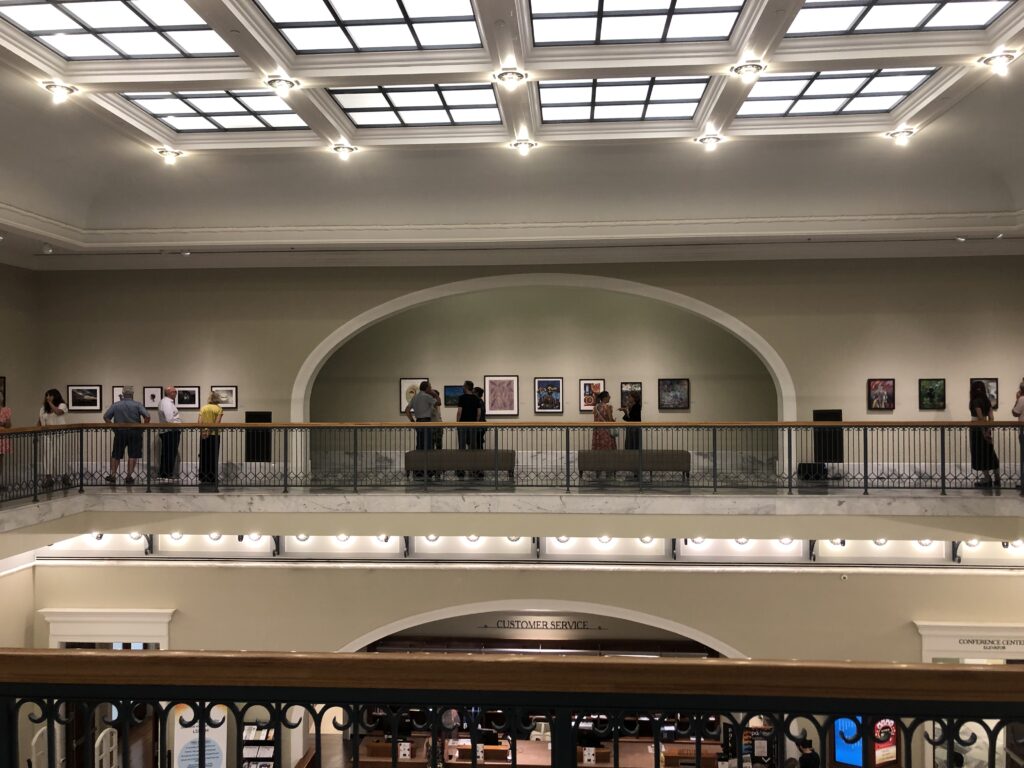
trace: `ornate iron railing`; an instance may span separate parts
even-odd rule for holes
[[[820,755],[822,765],[914,768],[1003,767],[1015,765],[1024,747],[1024,669],[1015,667],[595,658],[532,658],[504,656],[349,654],[188,654],[163,652],[7,651],[0,653],[0,768],[217,768],[314,766],[318,768],[469,768],[576,768],[581,764],[608,768],[715,767],[779,768],[794,763],[802,746]]]
[[[1024,427],[1016,423],[816,423],[614,424],[485,424],[469,427],[446,424],[323,424],[221,425],[212,434],[195,427],[80,425],[66,428],[4,431],[0,436],[6,451],[0,458],[0,501],[38,497],[45,493],[127,483],[150,491],[156,485],[270,489],[312,488],[356,491],[396,487],[486,490],[517,488],[590,489],[632,488],[685,491],[735,489],[790,491],[797,489],[843,489],[860,491],[909,489],[937,491],[982,488],[1014,489],[1021,485]],[[125,457],[111,479],[110,455],[115,446]],[[128,457],[140,456],[135,467]]]

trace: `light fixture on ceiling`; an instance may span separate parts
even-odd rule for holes
[[[507,540],[512,543],[517,543],[522,538],[519,536],[509,536],[508,535]]]
[[[135,531],[129,533],[129,538],[134,541],[139,541],[142,537],[142,533]]]
[[[155,150],[158,155],[162,157],[166,165],[175,165],[177,161],[184,154],[182,151],[164,146],[158,148]]]
[[[284,74],[275,74],[267,77],[265,81],[266,85],[274,90],[279,97],[284,98],[288,97],[291,91],[299,87],[299,81]]]
[[[1010,542],[1010,546],[1014,548],[1019,548],[1024,546],[1024,540],[1017,539]]]
[[[528,77],[527,73],[514,67],[501,69],[503,70],[494,74],[494,79],[502,85],[506,90],[511,91],[517,89],[520,84],[526,81]]]
[[[730,71],[733,75],[741,78],[744,83],[750,84],[756,81],[766,69],[766,65],[762,62],[758,60],[753,59],[742,62],[731,67]]]
[[[335,144],[330,149],[336,153],[339,159],[347,162],[352,154],[356,152],[358,148],[346,142]]]
[[[253,532],[248,535],[251,542],[259,542],[262,538],[262,534],[257,532]]]
[[[845,547],[846,543],[845,539],[838,538],[834,538],[829,540],[831,545],[838,547]]]
[[[335,538],[339,541],[343,543],[348,541],[350,537],[349,535],[342,533],[338,533]]]
[[[977,538],[972,538],[965,541],[967,546],[973,548],[978,546],[980,542]]]
[[[723,136],[713,132],[708,132],[694,139],[694,141],[703,146],[707,152],[712,152],[716,150],[719,143],[723,142]]]
[[[1002,77],[1007,77],[1009,65],[1018,58],[1019,54],[1015,51],[1009,50],[998,50],[990,54],[979,59],[980,63],[990,67],[994,73]]]
[[[749,539],[745,537],[735,538],[735,543],[741,546],[743,546],[749,543]]]
[[[309,535],[304,533],[300,533],[295,536],[296,540],[300,542],[305,542],[309,540]]]
[[[562,535],[563,536],[560,536],[556,537],[556,541],[562,544],[566,544],[570,541],[570,537]]]
[[[518,152],[520,156],[525,157],[529,155],[530,151],[538,146],[538,142],[532,140],[528,138],[518,138],[510,143],[509,146]]]
[[[183,534],[179,531],[175,531],[170,534],[171,539],[175,541],[179,541],[183,538]]]
[[[382,534],[380,534],[376,537],[379,542],[383,543],[387,543],[390,539],[390,535]]]
[[[598,541],[602,544],[610,544],[613,540],[612,536],[605,535],[601,535],[603,536],[598,537]]]
[[[956,241],[963,243],[967,241],[967,238],[964,236],[956,236]]]
[[[911,137],[916,134],[916,129],[910,127],[905,125],[901,125],[896,129],[885,134],[886,137],[892,139],[897,146],[907,146]]]
[[[793,538],[789,537],[781,537],[778,542],[784,546],[789,546],[794,542]]]
[[[48,243],[43,243],[41,247],[41,253],[45,255],[49,255],[53,254],[54,250],[53,246]]]
[[[78,92],[78,88],[60,81],[46,81],[41,84],[51,95],[53,103],[57,105],[64,103],[73,95]]]
[[[466,536],[467,541],[471,543],[475,543],[479,541],[480,537],[480,536],[475,534],[471,534]]]
[[[885,546],[888,542],[888,540],[884,538],[876,538],[878,539],[874,539],[874,544],[877,546],[881,547]]]
[[[994,239],[999,240],[1003,239],[1006,235],[1003,233],[998,233],[994,238]],[[0,240],[2,240],[2,235],[0,235]]]
[[[425,537],[428,542],[429,542],[433,543],[438,541],[440,537],[436,534],[429,534]]]
[[[931,546],[934,540],[928,539],[922,539],[917,541],[921,547],[926,548]]]
[[[192,255],[190,250],[184,250],[179,253],[183,257],[189,257]]]
[[[697,536],[699,537],[694,537],[690,540],[693,544],[697,545],[701,545],[705,542],[705,538],[703,537]]]
[[[639,541],[643,544],[647,545],[652,543],[653,541],[653,537],[649,536],[643,536],[639,538]]]
[[[95,540],[99,541],[103,540],[104,536],[105,535],[101,532],[93,532],[92,535],[94,536]]]
[[[219,532],[211,532],[208,536],[210,540],[214,542],[218,542],[222,538],[222,534]]]

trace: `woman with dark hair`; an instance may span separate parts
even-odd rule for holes
[[[994,449],[992,428],[988,427],[970,427],[969,441],[972,469],[982,474],[982,478],[974,483],[976,487],[986,488],[1000,485],[998,470],[999,461]],[[989,422],[993,420],[992,407],[984,382],[973,381],[970,388],[970,401],[969,405],[972,421]]]
[[[606,389],[598,394],[593,411],[594,422],[615,422],[613,410],[610,404],[610,395]],[[606,428],[594,428],[592,438],[592,450],[612,450],[616,448],[616,439],[611,430]]]
[[[55,426],[62,426],[66,425],[66,415],[68,408],[59,390],[55,389],[50,389],[45,392],[43,405],[40,409],[37,425],[42,427]]]
[[[53,487],[57,475],[61,474],[61,480],[65,486],[71,485],[71,476],[62,472],[58,472],[57,465],[61,460],[66,461],[70,456],[70,447],[67,443],[67,435],[63,432],[40,439],[41,485],[45,488]],[[39,412],[38,427],[57,427],[66,425],[66,414],[69,409],[59,389],[49,389],[44,394],[44,401]]]
[[[642,404],[640,392],[629,392],[623,405],[619,410],[623,412],[623,421],[630,422],[642,422]],[[641,447],[641,427],[626,427],[625,450],[639,450]]]

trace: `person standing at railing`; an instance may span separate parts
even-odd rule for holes
[[[642,405],[640,392],[630,392],[627,396],[625,403],[619,410],[623,413],[623,421],[628,422],[642,422]],[[641,428],[637,427],[627,427],[625,431],[625,450],[639,450],[641,446]]]
[[[593,412],[594,422],[615,422],[614,412],[610,402],[610,395],[606,389],[598,394]],[[616,446],[616,433],[606,428],[594,428],[592,434],[592,450],[614,450]],[[614,477],[614,473],[608,472],[607,477]],[[601,476],[600,471],[597,476]]]
[[[215,390],[209,394],[208,402],[199,412],[198,423],[204,426],[200,433],[199,458],[199,485],[217,485],[219,472],[219,430],[212,427],[221,423],[223,418],[223,410],[220,405],[220,396]]]
[[[992,427],[971,427],[969,439],[972,469],[982,474],[982,479],[975,482],[975,487],[984,488],[1000,485],[998,469],[999,461],[994,449]],[[972,421],[989,422],[993,420],[992,404],[983,382],[975,381],[971,384],[969,405]]]
[[[110,471],[104,480],[110,484],[116,484],[120,463],[126,451],[128,456],[127,473],[125,480],[126,485],[134,484],[136,467],[143,454],[143,432],[138,429],[114,429],[114,437],[110,463]],[[120,401],[109,406],[103,417],[105,423],[112,424],[148,424],[151,420],[142,404],[134,400],[134,388],[126,385],[123,390]]]
[[[1024,490],[1024,379],[1022,379],[1017,392],[1016,398],[1016,402],[1012,409],[1012,413],[1022,425],[1018,430],[1019,452],[1018,456],[1019,460],[1019,474],[1017,486],[1018,489]]]
[[[12,424],[12,410],[6,406],[5,399],[0,399],[0,492],[4,491],[6,487],[3,470],[7,455],[12,454],[12,442],[10,438],[3,435],[3,432],[11,428]],[[5,393],[0,392],[0,398],[5,398]]]
[[[37,425],[44,428],[65,426],[67,422],[66,415],[69,409],[60,391],[56,389],[49,389],[44,394],[44,401],[38,416]],[[46,448],[40,462],[42,467],[41,476],[41,483],[43,487],[53,486],[57,457],[63,453],[65,457],[71,454],[67,450],[67,434],[61,434],[45,443]],[[71,484],[71,475],[63,474],[63,482],[66,486]]]
[[[482,412],[482,405],[480,400],[474,393],[474,382],[466,379],[463,386],[463,394],[459,396],[456,418],[457,424],[474,423],[480,420]],[[458,439],[458,449],[465,450],[478,447],[475,444],[475,428],[459,426],[457,431]],[[460,470],[456,472],[457,477],[464,477],[464,471]]]
[[[425,380],[419,384],[419,390],[411,399],[406,407],[404,412],[410,421],[415,423],[430,422],[436,400],[433,394],[429,380]],[[428,450],[432,448],[432,436],[433,430],[428,428],[417,428],[416,433],[416,450]],[[417,472],[416,476],[423,477],[423,472]]]
[[[173,428],[160,432],[160,455],[158,477],[164,480],[174,479],[179,447],[181,432],[179,428]],[[163,391],[163,396],[158,406],[158,423],[174,425],[182,422],[176,403],[176,387],[168,384]]]

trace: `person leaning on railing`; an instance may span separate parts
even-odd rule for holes
[[[223,410],[220,405],[220,397],[216,391],[212,391],[208,399],[208,403],[199,411],[198,423],[205,426],[200,433],[199,458],[199,481],[201,485],[211,485],[215,486],[218,482],[219,468],[219,430],[210,427],[222,422],[223,416]]]
[[[110,484],[116,484],[120,462],[126,451],[128,455],[127,472],[125,479],[125,485],[132,485],[135,481],[134,477],[137,463],[143,456],[143,434],[141,430],[120,428],[115,429],[110,464],[110,471],[104,480]],[[104,422],[111,424],[130,424],[149,423],[151,419],[142,404],[134,400],[134,388],[126,385],[123,390],[119,402],[112,404],[103,415]]]
[[[1017,487],[1019,489],[1024,490],[1024,379],[1022,379],[1018,389],[1016,402],[1012,410],[1012,414],[1023,424],[1018,430],[1019,452],[1019,473]]]

